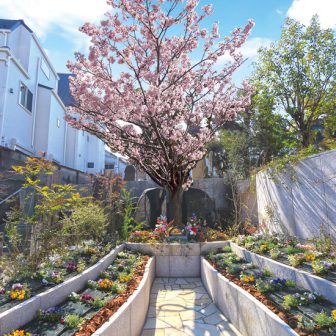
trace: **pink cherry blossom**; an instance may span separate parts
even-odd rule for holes
[[[231,120],[248,106],[252,90],[248,83],[244,83],[238,96],[237,89],[231,82],[232,74],[244,60],[237,50],[246,40],[253,26],[253,22],[249,21],[246,27],[234,30],[229,37],[219,38],[219,25],[214,23],[211,35],[202,27],[205,17],[212,13],[212,6],[208,5],[199,10],[197,0],[107,0],[111,8],[100,25],[86,23],[79,29],[91,38],[91,45],[88,57],[80,53],[75,53],[75,62],[69,62],[68,67],[75,75],[71,80],[71,91],[78,105],[69,109],[67,119],[74,127],[87,130],[102,139],[111,149],[124,155],[141,168],[156,182],[167,190],[173,200],[193,183],[189,173],[206,154],[206,145],[212,138],[216,132],[227,120]],[[220,66],[218,60],[226,53],[230,54],[233,60],[231,64]],[[195,53],[202,56],[195,60]]]

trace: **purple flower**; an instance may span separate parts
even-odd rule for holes
[[[42,282],[43,285],[47,285],[50,283],[45,279],[43,278],[41,282]]]
[[[19,290],[19,291],[23,289],[23,285],[19,283],[15,284],[12,285],[12,290],[15,291],[15,290]]]
[[[0,295],[4,295],[6,292],[5,288],[0,288]]]
[[[323,261],[324,267],[328,269],[332,268],[333,267],[333,263],[325,261]]]
[[[77,267],[76,263],[72,261],[68,263],[66,267],[67,271],[68,272],[70,273],[75,271]]]

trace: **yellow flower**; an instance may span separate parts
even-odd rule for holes
[[[100,279],[98,283],[100,288],[107,289],[111,287],[112,287],[113,283],[113,281],[108,279]]]
[[[332,310],[331,314],[334,321],[336,321],[336,309]]]
[[[267,244],[262,244],[259,249],[259,252],[262,253],[267,252],[268,251],[268,247]]]
[[[16,290],[18,289],[15,290],[10,292],[10,298],[13,300],[17,299],[20,300],[24,300],[26,295],[26,291],[22,289],[23,290]]]
[[[315,254],[311,253],[308,254],[307,253],[305,257],[306,261],[314,261],[316,257],[315,258]]]
[[[122,282],[128,282],[130,280],[130,276],[126,275],[119,275],[119,281]]]
[[[10,296],[12,300],[15,300],[17,297],[17,291],[11,291]]]
[[[9,334],[5,334],[5,336],[28,336],[32,335],[28,332],[23,331],[25,330],[17,330],[13,331]]]
[[[254,275],[243,275],[241,279],[243,279],[241,280],[247,283],[252,282],[254,282],[255,278],[254,279]]]

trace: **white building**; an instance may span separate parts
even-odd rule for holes
[[[89,173],[103,173],[105,161],[104,146],[103,142],[96,137],[84,131],[74,129],[67,124],[64,119],[66,107],[73,103],[69,91],[68,75],[62,74],[58,75],[52,65],[34,33],[22,20],[8,20],[0,19],[0,146],[8,147],[33,156],[38,156],[40,152],[46,153],[46,157],[62,165]]]
[[[120,155],[115,153],[110,152],[109,150],[105,150],[105,174],[108,175],[119,175],[124,178],[125,176],[125,170],[128,164],[127,160]]]

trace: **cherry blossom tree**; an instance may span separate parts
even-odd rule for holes
[[[250,103],[251,87],[244,82],[241,89],[245,93],[237,95],[237,89],[231,82],[232,73],[243,63],[243,58],[238,50],[246,40],[254,23],[250,20],[244,28],[237,28],[228,36],[221,38],[218,23],[214,23],[210,30],[204,28],[204,20],[213,13],[212,4],[200,8],[197,0],[107,0],[112,9],[106,14],[106,18],[98,25],[86,23],[79,29],[92,39],[88,57],[80,53],[75,54],[76,62],[68,62],[68,67],[75,75],[71,80],[71,90],[77,105],[69,110],[67,119],[74,127],[86,130],[98,136],[113,150],[125,155],[135,164],[140,167],[159,185],[165,188],[167,195],[167,214],[169,220],[174,219],[176,225],[182,225],[182,194],[193,184],[189,173],[206,154],[206,145],[213,137],[216,131],[226,122],[231,120]],[[224,54],[229,55],[233,61],[224,63]]]

